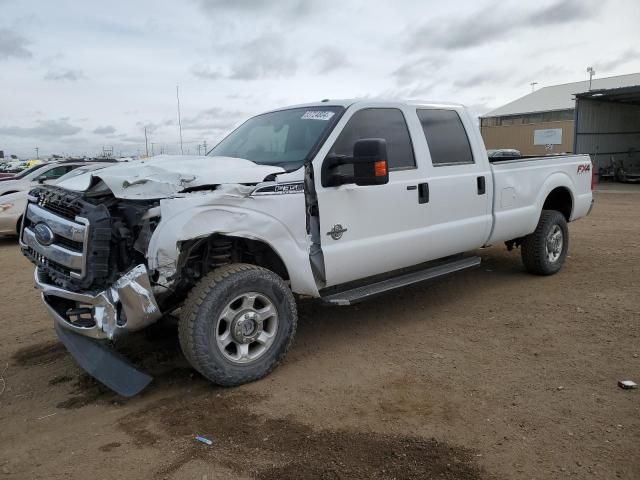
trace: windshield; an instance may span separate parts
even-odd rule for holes
[[[316,145],[328,135],[343,110],[341,107],[318,106],[285,110],[259,115],[248,120],[225,138],[207,154],[211,156],[222,156],[246,159],[259,164],[280,166],[288,170],[296,169],[304,163]]]

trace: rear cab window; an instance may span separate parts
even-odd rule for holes
[[[417,109],[417,114],[422,127],[434,167],[445,166],[467,165],[475,163],[471,147],[467,133],[460,117],[455,110],[437,109]]]

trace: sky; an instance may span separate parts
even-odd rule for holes
[[[459,0],[455,1],[413,0],[378,1],[370,0],[226,0],[140,1],[0,0],[0,150],[33,159],[37,146],[40,154],[95,155],[110,147],[116,155],[145,154],[145,126],[151,153],[180,153],[176,90],[179,84],[184,153],[195,154],[205,141],[209,147],[249,116],[283,106],[332,98],[392,98],[448,101],[466,104],[476,116],[529,93],[535,80],[537,87],[588,79],[587,66],[594,66],[597,78],[640,71],[640,3],[636,0],[547,0],[529,1]]]

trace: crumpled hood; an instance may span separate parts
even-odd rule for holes
[[[151,199],[166,198],[191,188],[207,185],[254,183],[262,182],[268,175],[286,171],[280,167],[257,164],[245,159],[226,157],[160,155],[148,159],[118,164],[93,172],[81,175],[59,183],[58,186],[72,190],[85,191],[96,177],[101,179],[109,188],[117,198],[130,199]]]

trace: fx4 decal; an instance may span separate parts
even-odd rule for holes
[[[587,173],[591,171],[591,164],[579,164],[577,168],[577,173],[580,174]]]

